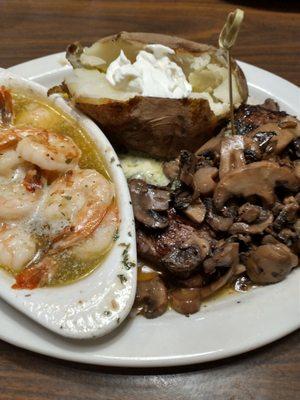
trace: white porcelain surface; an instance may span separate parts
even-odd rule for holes
[[[147,320],[140,317],[130,318],[118,329],[101,339],[84,341],[75,341],[62,338],[43,329],[4,303],[0,301],[0,338],[18,346],[55,357],[86,363],[115,366],[165,366],[189,364],[214,360],[245,352],[271,342],[287,334],[300,327],[300,268],[291,273],[288,278],[279,284],[258,288],[247,293],[230,295],[207,303],[198,313],[188,318],[171,311],[154,320]],[[240,63],[246,75],[249,84],[252,100],[262,101],[267,97],[272,97],[279,102],[281,107],[287,111],[299,116],[300,90],[294,85],[265,71],[244,63]],[[47,86],[58,84],[68,72],[69,68],[61,65],[64,53],[60,53],[13,67],[13,71]]]
[[[64,336],[79,339],[97,337],[104,335],[119,326],[130,310],[134,300],[136,284],[136,268],[127,270],[122,262],[123,258],[124,244],[128,245],[129,260],[136,263],[135,233],[132,210],[126,179],[119,165],[118,159],[110,144],[101,131],[92,121],[75,111],[70,107],[57,95],[48,98],[46,89],[38,84],[15,76],[9,72],[2,70],[0,74],[0,84],[10,88],[18,88],[37,95],[49,103],[53,103],[67,114],[71,115],[90,136],[102,155],[115,185],[117,201],[119,208],[121,223],[120,221],[119,239],[115,242],[113,247],[101,266],[88,276],[80,281],[65,286],[45,288],[30,290],[15,290],[10,287],[15,280],[1,268],[0,273],[0,297],[19,310],[45,327],[58,334]],[[118,276],[122,274],[127,278],[122,283]],[[115,160],[112,164],[110,161],[113,156]],[[131,237],[127,233],[131,231]]]

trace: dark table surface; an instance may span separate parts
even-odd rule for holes
[[[234,54],[236,58],[256,65],[277,74],[299,86],[300,82],[300,3],[296,1],[223,1],[219,0],[171,1],[150,1],[42,0],[38,1],[22,0],[0,0],[0,66],[7,67],[38,57],[64,50],[67,44],[78,39],[87,44],[103,36],[123,30],[134,31],[149,31],[172,34],[216,45],[219,31],[227,13],[238,6],[246,11],[246,18]],[[31,400],[52,399],[67,400],[163,399],[246,400],[250,399],[295,400],[300,397],[300,331],[256,351],[226,360],[202,365],[181,368],[146,370],[112,369],[80,365],[47,358],[19,349],[0,341],[0,400]]]

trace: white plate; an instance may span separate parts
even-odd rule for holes
[[[300,268],[291,273],[284,281],[278,284],[255,289],[245,294],[234,294],[209,302],[196,314],[188,318],[171,311],[154,320],[147,320],[141,317],[130,319],[112,334],[99,340],[77,341],[63,339],[43,329],[4,303],[0,303],[0,337],[7,342],[44,354],[64,359],[93,364],[116,366],[169,366],[196,363],[214,360],[242,353],[274,341],[300,327]],[[299,112],[300,98],[300,90],[294,85],[268,72],[244,63],[240,63],[246,75],[249,84],[251,96],[259,102],[270,96],[278,101],[283,109],[295,115]],[[25,63],[11,68],[12,71],[43,84],[49,86],[59,83],[68,72],[68,67],[62,65],[63,53],[61,53]]]
[[[60,109],[78,123],[81,128],[85,130],[102,156],[106,167],[115,185],[116,198],[118,206],[120,222],[118,237],[109,253],[98,268],[85,278],[71,284],[58,287],[38,288],[34,290],[13,290],[11,287],[15,279],[5,271],[0,268],[0,297],[43,326],[60,335],[76,339],[88,339],[102,336],[113,330],[126,318],[132,307],[136,289],[136,268],[126,269],[123,262],[124,243],[127,247],[127,254],[130,261],[136,264],[136,252],[135,229],[133,221],[133,214],[127,182],[117,157],[116,153],[102,132],[91,120],[72,108],[59,95],[54,95],[49,98],[44,87],[32,81],[20,77],[2,68],[0,72],[0,84],[12,89],[21,90],[29,95],[34,95],[43,101]],[[124,277],[121,282],[120,275]],[[113,157],[114,162],[110,162]]]

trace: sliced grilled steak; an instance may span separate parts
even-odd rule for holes
[[[169,225],[164,231],[160,232],[139,227],[137,230],[137,248],[139,257],[160,266],[163,269],[176,276],[183,278],[189,277],[198,267],[210,251],[210,238],[207,232],[203,232],[196,229],[172,210],[169,213]]]
[[[244,104],[239,107],[235,113],[235,124],[236,130],[238,135],[244,135],[252,131],[262,125],[273,122],[278,123],[288,115],[282,111],[278,111],[278,105],[274,102],[270,102],[270,99],[267,99],[264,104],[260,105],[250,105]]]

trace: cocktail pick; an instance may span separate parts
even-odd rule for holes
[[[228,71],[229,77],[228,76],[229,88],[230,115],[231,127],[232,135],[235,135],[234,116],[233,91],[232,88],[232,71],[231,54],[231,50],[235,43],[242,23],[244,18],[244,11],[240,9],[237,9],[233,12],[229,13],[227,20],[220,34],[219,39],[219,47],[226,51],[228,67]]]

